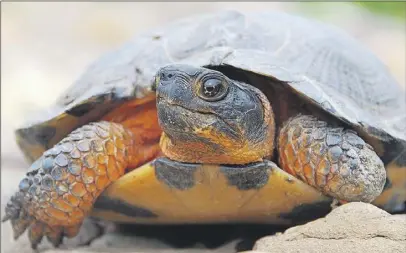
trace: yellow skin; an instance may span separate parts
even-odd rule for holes
[[[250,85],[231,80],[219,72],[211,70],[182,65],[175,65],[160,69],[156,76],[156,96],[128,103],[105,116],[101,121],[80,127],[44,154],[32,165],[34,170],[21,181],[19,190],[8,203],[4,220],[11,220],[16,239],[28,228],[30,241],[35,249],[45,235],[57,247],[62,241],[63,236],[71,237],[76,235],[85,217],[91,214],[105,218],[114,216],[113,220],[130,220],[107,210],[92,208],[97,200],[101,201],[100,195],[112,197],[125,194],[133,196],[134,205],[149,207],[143,211],[144,218],[134,218],[137,222],[157,215],[155,222],[168,223],[195,220],[199,222],[255,221],[277,221],[277,215],[285,210],[286,203],[310,203],[327,199],[324,195],[344,201],[358,201],[371,202],[382,192],[386,177],[384,165],[372,148],[351,130],[334,127],[312,116],[300,115],[294,116],[282,126],[276,126],[271,105],[263,93]],[[285,172],[279,169],[272,159],[276,161]],[[192,173],[191,179],[187,181],[188,173]],[[299,179],[310,185],[300,184]],[[118,180],[119,184],[110,185]]]

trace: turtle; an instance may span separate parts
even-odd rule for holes
[[[49,109],[34,116],[15,132],[17,142],[31,166],[7,204],[2,222],[10,220],[16,241],[26,230],[34,250],[45,237],[57,248],[65,237],[75,237],[87,216],[121,223],[160,224],[198,224],[249,223],[295,225],[310,221],[329,213],[333,203],[362,202],[371,203],[391,213],[404,212],[406,196],[406,105],[403,91],[382,61],[356,39],[333,25],[295,14],[273,11],[245,12],[228,10],[200,14],[182,18],[140,33],[128,42],[98,59],[61,95]]]

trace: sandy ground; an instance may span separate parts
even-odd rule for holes
[[[376,53],[387,65],[401,85],[405,85],[405,65],[406,24],[390,19],[385,19],[374,16],[348,4],[338,3],[311,5],[292,3],[164,3],[91,3],[2,3],[1,28],[1,44],[2,48],[1,61],[1,103],[2,107],[1,138],[2,169],[1,188],[2,212],[4,208],[4,204],[16,187],[19,179],[28,165],[24,161],[14,141],[13,131],[30,112],[43,109],[52,104],[55,98],[62,92],[83,72],[85,68],[102,54],[119,46],[139,32],[174,19],[197,13],[225,9],[248,10],[262,10],[267,9],[287,11],[309,16],[313,16],[342,27]],[[9,224],[2,224],[2,252],[25,252],[28,245],[22,243],[12,244]]]

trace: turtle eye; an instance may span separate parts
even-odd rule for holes
[[[223,81],[218,79],[212,78],[213,79],[208,79],[203,82],[201,86],[201,88],[199,92],[199,96],[203,99],[209,101],[216,101],[222,99],[227,93],[227,86]]]

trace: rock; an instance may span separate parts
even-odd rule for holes
[[[351,253],[367,252],[372,253],[397,252],[401,253],[406,252],[406,215],[392,215],[370,204],[360,203],[348,203],[335,209],[324,218],[319,219],[300,226],[293,227],[280,234],[265,237],[258,240],[255,244],[252,253],[256,252],[289,253],[297,252],[316,253],[342,252]]]

